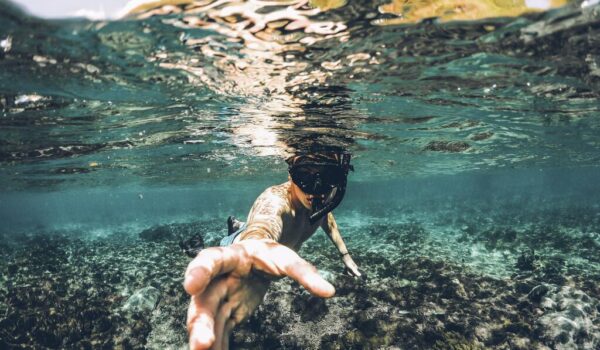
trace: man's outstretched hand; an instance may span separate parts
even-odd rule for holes
[[[296,252],[287,247],[270,240],[255,240],[249,239],[226,247],[214,247],[202,250],[188,266],[185,276],[184,288],[191,297],[191,302],[188,310],[187,325],[189,336],[190,349],[228,349],[229,335],[234,327],[250,315],[261,302],[268,288],[269,280],[258,274],[262,273],[279,277],[290,276],[315,296],[330,297],[336,293],[334,287],[319,275],[316,268],[298,256]]]

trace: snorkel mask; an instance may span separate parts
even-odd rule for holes
[[[319,161],[317,156],[314,160],[309,157],[298,156],[293,160],[288,161],[289,167],[289,173],[292,180],[303,192],[314,196],[311,203],[312,213],[309,219],[312,225],[339,205],[345,194],[347,182],[347,177],[349,170],[354,170],[350,164],[351,154],[345,152],[335,154],[335,160]]]

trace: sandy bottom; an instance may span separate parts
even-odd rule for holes
[[[345,275],[336,251],[324,234],[319,233],[304,245],[300,254],[315,265],[337,288],[337,297],[325,300],[312,297],[299,286],[287,279],[274,282],[264,302],[253,316],[235,331],[232,341],[234,349],[595,349],[600,346],[600,217],[594,208],[576,208],[527,212],[518,209],[491,213],[481,206],[462,207],[456,205],[433,212],[398,210],[370,215],[346,211],[338,220],[347,244],[360,267],[369,277],[365,280],[356,280]],[[178,243],[200,232],[206,246],[215,245],[224,233],[224,219],[164,225],[91,236],[75,230],[3,236],[0,245],[0,348],[123,348],[177,349],[186,347],[185,318],[188,298],[182,288],[183,271],[190,260],[181,250]]]

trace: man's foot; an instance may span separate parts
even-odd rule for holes
[[[233,216],[229,216],[227,220],[228,232],[229,235],[237,231],[243,224],[244,223],[238,220]]]

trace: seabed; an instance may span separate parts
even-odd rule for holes
[[[368,277],[362,281],[347,276],[332,244],[320,231],[304,245],[300,254],[315,265],[336,286],[336,297],[325,300],[313,297],[288,278],[274,282],[263,304],[232,336],[232,348],[240,349],[597,349],[600,342],[600,236],[600,215],[595,207],[518,210],[490,211],[484,203],[471,202],[451,205],[434,212],[396,208],[385,212],[365,208],[366,213],[379,211],[377,215],[349,211],[340,214],[339,224],[355,260]],[[188,298],[182,287],[183,272],[190,259],[181,250],[179,243],[201,231],[205,246],[216,245],[225,231],[224,219],[165,224],[140,229],[135,233],[115,232],[90,238],[82,232],[35,232],[10,240],[3,238],[0,251],[6,263],[1,265],[0,306],[0,348],[122,348],[178,349],[187,347],[185,320]]]

